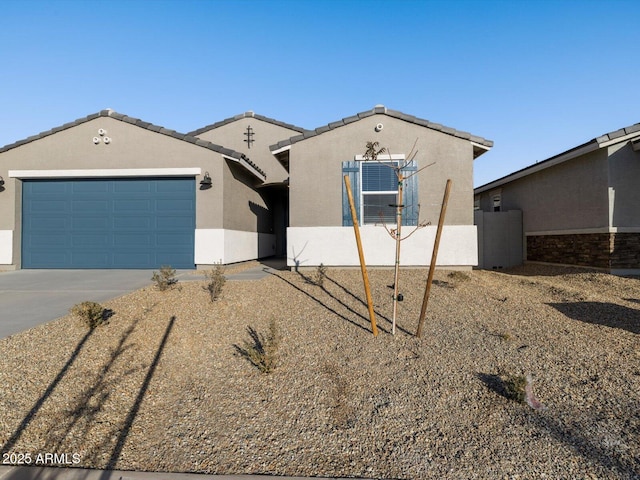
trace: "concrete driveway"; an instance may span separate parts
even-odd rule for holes
[[[151,284],[152,270],[17,270],[19,271],[0,272],[0,339],[66,315],[72,306],[83,301],[93,301],[100,302],[117,297]]]

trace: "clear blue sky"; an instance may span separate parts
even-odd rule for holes
[[[66,1],[4,0],[0,1],[0,146],[107,108],[182,132],[186,132],[248,110],[310,129],[368,109],[378,104],[493,140],[495,148],[475,161],[476,187],[608,132],[640,122],[640,60],[640,2],[636,0],[581,1],[457,0],[340,1],[284,0]]]

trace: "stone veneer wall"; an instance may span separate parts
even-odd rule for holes
[[[611,254],[611,267],[620,269],[631,268],[636,269],[640,268],[640,233],[618,233],[612,234],[613,238],[613,248]]]
[[[635,269],[640,268],[640,233],[602,233],[598,234],[535,235],[527,237],[527,260],[554,263],[610,269]]]

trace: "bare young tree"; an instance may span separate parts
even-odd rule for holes
[[[380,212],[381,222],[387,232],[395,241],[396,247],[395,260],[393,305],[392,328],[392,334],[395,334],[396,327],[397,307],[397,303],[403,299],[399,296],[399,274],[401,243],[412,235],[419,229],[426,227],[430,222],[420,222],[419,217],[420,205],[417,206],[418,216],[418,221],[414,229],[406,236],[402,238],[402,224],[403,210],[405,206],[403,203],[403,192],[405,180],[417,174],[436,162],[433,162],[405,176],[405,170],[416,158],[418,150],[416,150],[417,138],[410,151],[405,157],[403,161],[396,163],[392,162],[392,156],[386,147],[379,147],[379,142],[374,142],[370,141],[366,143],[366,150],[363,156],[364,161],[374,161],[389,168],[393,169],[398,183],[397,199],[395,205],[388,205],[395,208],[396,212],[396,227],[391,229],[387,225],[382,212]]]

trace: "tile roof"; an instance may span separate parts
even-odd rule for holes
[[[290,124],[257,114],[252,111],[249,111],[217,122],[198,129],[188,133],[188,135],[192,135],[196,136],[208,131],[236,121],[245,118],[253,118],[292,130],[302,133],[307,131],[306,129]]]
[[[611,132],[605,134],[592,140],[598,143],[603,143],[623,136],[628,135],[635,133],[640,132],[640,123],[636,123],[636,124]]]
[[[626,136],[636,134],[640,137],[640,122],[636,124],[607,133],[570,149],[506,175],[497,179],[475,188],[473,193],[478,194],[497,187],[539,171],[580,156],[600,148],[606,143],[612,141],[619,139]],[[636,145],[640,139],[631,141],[632,148],[637,151]]]
[[[237,160],[248,165],[262,176],[266,178],[266,173],[254,163],[244,154],[198,138],[192,135],[179,133],[179,132],[146,122],[136,118],[120,114],[110,109],[106,109],[101,111],[40,133],[8,145],[0,147],[0,153],[10,150],[31,142],[101,117],[107,117],[122,121],[142,128],[200,146]]]
[[[347,117],[340,120],[318,128],[314,130],[302,132],[302,134],[281,141],[274,145],[270,146],[270,150],[274,151],[279,149],[306,139],[346,125],[374,115],[380,114],[395,118],[454,136],[465,139],[485,147],[489,148],[493,146],[493,141],[476,136],[466,132],[460,131],[410,115],[394,110],[388,109],[382,105],[378,105],[371,110],[359,113],[353,116]]]

